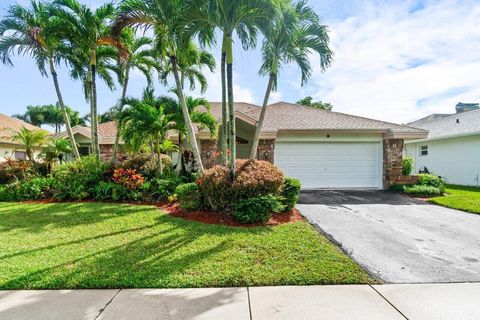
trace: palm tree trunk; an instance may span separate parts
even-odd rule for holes
[[[127,90],[129,81],[129,67],[127,66],[125,73],[125,79],[123,87],[121,99],[118,112],[122,112],[123,108],[123,102],[126,97]],[[120,137],[120,125],[118,122],[118,118],[116,122],[117,130],[115,138],[115,142],[113,152],[112,161],[113,165],[116,162],[117,158],[118,149]]]
[[[255,159],[257,155],[257,150],[259,142],[260,134],[263,124],[269,99],[274,81],[275,75],[271,74],[269,78],[269,80],[265,94],[263,103],[258,123],[257,123],[250,153],[250,157],[251,159]]]
[[[160,142],[158,138],[155,143],[156,149],[157,158],[158,170],[159,175],[162,175],[163,173],[162,156],[161,158]]]
[[[176,56],[172,55],[170,58],[172,65],[172,70],[175,78],[178,95],[183,114],[188,133],[193,154],[198,164],[199,170],[200,173],[204,173],[204,169],[199,150],[194,130],[186,104],[184,96],[180,77],[177,62]]]
[[[71,126],[70,120],[67,112],[65,106],[61,92],[54,62],[51,57],[49,60],[51,74],[53,79],[56,92],[58,101],[62,111],[66,128],[67,133],[72,147],[73,154],[76,159],[80,158],[79,152],[77,146],[73,133]]]
[[[228,34],[226,39],[227,81],[228,102],[229,124],[229,143],[230,157],[229,161],[230,177],[233,180],[235,177],[235,170],[236,148],[236,139],[235,116],[234,102],[233,85],[233,43],[231,34]]]
[[[91,125],[92,143],[92,147],[96,158],[100,161],[100,155],[98,135],[98,128],[97,103],[96,80],[96,54],[94,48],[90,53],[90,58],[91,80],[91,94],[90,98],[91,110]]]
[[[221,61],[221,71],[222,93],[222,119],[221,144],[221,153],[222,157],[221,161],[223,166],[227,166],[228,161],[227,148],[228,150],[227,139],[228,130],[227,109],[227,105],[226,82],[226,77],[225,73],[226,61],[226,46],[225,35],[222,46]]]
[[[180,131],[178,134],[178,155],[176,171],[180,173],[181,171],[182,173],[182,166],[183,158],[182,160],[183,154],[182,149],[182,135]]]

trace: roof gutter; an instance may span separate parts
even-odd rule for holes
[[[448,135],[430,138],[413,140],[409,141],[406,141],[405,144],[410,144],[422,142],[435,141],[440,140],[457,138],[474,136],[479,135],[480,135],[480,132],[473,132],[469,133],[460,134],[452,135]]]

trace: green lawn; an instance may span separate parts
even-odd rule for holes
[[[480,187],[472,187],[453,185],[447,185],[446,192],[448,194],[442,197],[437,197],[430,199],[430,202],[447,207],[466,211],[468,212],[480,214]]]
[[[67,288],[112,288],[135,287],[144,288],[181,287],[328,284],[359,283],[373,283],[372,279],[355,263],[305,222],[299,222],[272,227],[241,228],[207,225],[171,217],[152,206],[142,206],[90,203],[38,204],[0,203],[0,289]]]

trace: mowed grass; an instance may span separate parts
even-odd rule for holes
[[[430,199],[430,202],[447,207],[461,210],[473,213],[480,214],[480,187],[473,187],[453,185],[447,185],[446,190],[446,195],[441,197],[437,197]]]
[[[154,206],[144,206],[90,203],[37,204],[26,203],[0,203],[0,289],[91,288],[146,288],[243,286],[372,283],[372,279],[354,262],[306,222],[299,222],[272,227],[240,228],[202,224],[171,217]]]

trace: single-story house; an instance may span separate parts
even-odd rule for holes
[[[404,140],[427,138],[428,131],[422,129],[330,111],[323,110],[282,102],[268,105],[256,158],[274,163],[289,176],[300,179],[304,188],[383,188],[391,184],[402,180],[402,163]],[[240,102],[235,103],[237,158],[248,158],[255,129],[261,110],[261,106]],[[213,166],[221,160],[217,156],[219,149],[219,139],[212,139],[209,130],[195,128],[203,162],[206,168]],[[99,138],[102,159],[111,159],[116,131],[115,122],[99,124]],[[90,154],[90,128],[76,126],[73,130],[82,154]],[[213,114],[221,125],[221,103],[211,103]],[[171,139],[176,142],[176,135],[172,134]],[[64,132],[57,136],[67,137]]]
[[[479,104],[469,104],[459,103],[456,107],[457,114],[437,114],[428,116],[411,123],[409,125],[427,130],[429,131],[428,136],[421,139],[407,141],[405,145],[405,154],[411,156],[414,160],[414,170],[417,172],[426,170],[429,172],[434,173],[444,178],[447,183],[465,185],[480,186],[480,113]]]
[[[112,159],[115,140],[117,130],[115,121],[109,121],[111,122],[102,123],[98,125],[98,130],[100,150],[100,156],[103,161],[108,161]],[[78,145],[79,154],[83,156],[91,154],[91,128],[79,125],[72,127],[72,130],[75,140]],[[66,131],[64,131],[53,135],[53,138],[59,138],[68,139],[68,135]],[[67,156],[67,160],[70,160],[71,156]],[[124,142],[120,141],[121,145]]]
[[[321,110],[289,103],[279,102],[268,106],[258,148],[258,159],[270,161],[277,165],[286,175],[298,178],[305,189],[328,188],[383,188],[402,180],[402,163],[404,140],[427,138],[427,130],[336,112]],[[248,158],[256,123],[259,118],[261,107],[253,104],[243,103],[235,103],[237,138],[237,158]],[[213,155],[219,149],[218,141],[212,140],[207,130],[201,130],[198,134],[203,161],[206,167],[214,165],[217,160]],[[211,103],[213,113],[221,123],[221,103]]]
[[[25,148],[21,144],[17,142],[12,140],[13,135],[14,137],[15,132],[20,131],[24,127],[30,130],[39,130],[44,131],[48,133],[48,131],[33,125],[27,123],[19,119],[2,114],[0,114],[0,161],[4,161],[8,157],[19,160],[26,160],[26,155]],[[35,158],[39,155],[42,150],[40,147],[35,149],[33,154]]]

